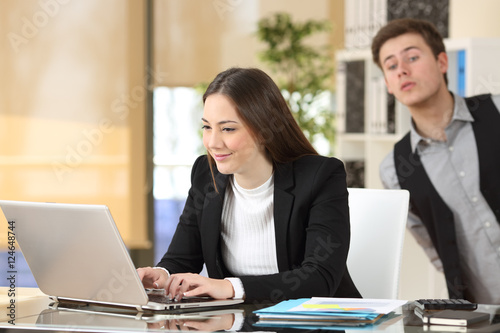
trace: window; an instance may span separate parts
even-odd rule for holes
[[[201,135],[201,128],[202,106],[201,96],[194,88],[178,87],[173,88],[159,87],[154,90],[154,99],[153,103],[154,113],[154,180],[153,191],[155,206],[155,264],[159,261],[167,249],[173,235],[185,202],[190,186],[191,167],[197,157],[204,152]]]

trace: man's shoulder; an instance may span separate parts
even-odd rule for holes
[[[394,170],[394,150],[391,150],[390,152],[385,155],[380,164],[380,168],[393,168]]]
[[[500,94],[492,94],[486,93],[488,94],[482,94],[466,97],[462,97],[458,96],[458,98],[462,98],[466,101],[468,101],[476,99],[487,99],[491,98],[492,101],[496,108],[500,111]]]
[[[385,189],[386,188],[391,188],[396,189],[400,188],[399,183],[396,172],[394,157],[394,150],[391,150],[383,159],[379,166],[379,173],[380,179]]]
[[[411,144],[411,137],[412,133],[413,132],[409,131],[403,135],[394,145],[394,149],[397,145],[406,144]]]
[[[495,94],[497,95],[491,95],[492,100],[498,110],[500,111],[500,94]]]

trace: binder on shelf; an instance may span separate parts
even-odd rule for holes
[[[420,18],[424,18],[434,23],[444,37],[448,37],[448,4],[449,0],[436,0],[430,1],[424,6],[420,6],[420,1],[382,0],[350,0],[345,2],[345,49],[370,47],[371,41],[380,28],[386,24],[389,20],[408,17]]]
[[[465,97],[466,91],[466,80],[465,76],[466,76],[465,68],[466,54],[465,50],[459,50],[457,53],[457,72],[458,70],[457,77],[457,94],[463,97]]]
[[[378,92],[378,78],[372,78],[370,82],[369,92],[370,90],[368,107],[369,131],[371,133],[377,133],[378,129],[378,125],[380,110],[380,103],[379,98],[380,96]]]
[[[467,82],[466,73],[466,50],[462,49],[457,50],[452,50],[447,52],[448,58],[448,69],[447,73],[448,81],[448,89],[460,96],[465,97],[466,95],[466,80]]]
[[[340,62],[337,66],[336,77],[336,92],[337,106],[336,117],[337,131],[340,133],[344,133],[346,128],[345,124],[346,118],[345,120],[346,102],[346,66],[344,62]]]
[[[388,113],[387,106],[388,108],[387,101],[388,103],[387,94],[385,83],[383,78],[380,78],[378,82],[378,89],[379,99],[380,107],[379,105],[380,113],[379,129],[378,133],[381,134],[387,133],[387,121]]]
[[[394,95],[391,94],[386,91],[387,101],[387,133],[394,134],[396,133],[396,101]]]
[[[383,77],[375,77],[370,81],[368,111],[369,127],[369,132],[373,134],[379,134],[394,133],[395,129],[395,114],[394,97],[387,92],[385,82]]]
[[[387,0],[351,0],[345,2],[345,49],[358,48],[362,48],[369,47],[373,37],[376,33],[387,21]]]
[[[356,13],[355,2],[353,1],[347,1],[345,4],[345,37],[344,35],[345,41],[345,47],[346,49],[350,49],[354,47],[354,42],[353,44],[354,37],[355,23],[356,19],[355,17]]]
[[[356,43],[356,47],[361,48],[366,46],[370,44],[371,42],[370,34],[369,29],[369,25],[370,9],[368,4],[367,6],[366,0],[356,0],[358,4],[357,4],[356,8],[358,11],[358,19],[357,26],[358,24]]]
[[[387,23],[387,19],[388,15],[387,14],[388,9],[387,4],[387,0],[374,0],[375,4],[375,8],[373,14],[374,21],[373,36]]]
[[[365,61],[362,60],[358,61],[352,61],[346,62],[346,80],[345,121],[345,131],[351,133],[362,133],[366,130],[364,129],[365,111]]]

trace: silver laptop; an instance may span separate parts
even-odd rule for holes
[[[218,300],[200,297],[183,299],[177,302],[155,295],[155,302],[149,299],[107,206],[97,205],[43,203],[0,200],[0,207],[6,218],[14,228],[15,236],[24,257],[41,291],[57,301],[73,301],[117,306],[134,307],[138,310],[177,310],[181,309],[230,305],[244,302],[240,300]]]

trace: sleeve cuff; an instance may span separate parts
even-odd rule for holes
[[[234,291],[234,295],[233,299],[243,299],[245,295],[243,284],[239,278],[225,278],[225,280],[227,280],[232,284]]]
[[[156,266],[158,267],[153,267],[153,269],[159,269],[164,270],[167,274],[168,277],[170,277],[170,273],[169,272],[166,268],[162,267],[160,267]]]
[[[230,330],[231,332],[235,331],[233,332],[241,331],[239,330],[243,327],[244,321],[244,317],[242,313],[238,312],[237,312],[235,313],[234,314],[234,320],[233,325]]]

